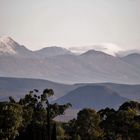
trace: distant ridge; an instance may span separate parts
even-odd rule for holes
[[[140,102],[140,85],[128,85],[124,84],[106,83],[85,83],[70,85],[62,84],[45,80],[38,79],[20,78],[16,78],[0,77],[0,100],[7,100],[9,96],[12,96],[16,98],[20,98],[24,96],[25,94],[29,93],[30,90],[37,89],[41,92],[46,88],[52,88],[54,91],[55,95],[52,99],[62,104],[66,102],[70,102],[73,104],[73,108],[92,107],[94,107],[99,108],[104,106],[117,107],[122,102],[126,100],[134,100]]]
[[[97,51],[92,49],[90,50],[89,50],[81,54],[82,55],[109,55],[101,51]]]
[[[34,52],[41,57],[51,57],[61,55],[72,54],[72,52],[64,48],[55,46],[51,46],[53,47],[48,47],[41,49],[37,51]]]
[[[55,101],[56,102],[60,104],[64,104],[69,102],[71,103],[73,108],[75,109],[88,108],[92,108],[99,109],[107,107],[113,107],[113,108],[117,107],[128,99],[125,98],[120,96],[116,91],[115,93],[112,89],[105,87],[107,86],[101,85],[87,85],[78,88],[72,91],[71,91],[62,97]]]
[[[135,67],[140,68],[140,53],[133,53],[131,54],[130,54],[126,56],[121,58],[122,60],[134,66]]]
[[[140,84],[140,72],[139,68],[140,66],[140,62],[138,58],[131,56],[129,60],[124,58],[116,57],[100,51],[90,50],[82,54],[75,54],[66,49],[59,47],[53,46],[55,47],[49,47],[36,51],[32,51],[23,46],[19,44],[9,37],[5,37],[0,39],[0,76],[9,77],[18,77],[33,78],[46,79],[57,82],[62,83],[70,84],[77,83],[98,83],[105,82],[131,84]]]

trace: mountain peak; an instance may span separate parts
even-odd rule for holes
[[[70,51],[62,47],[56,46],[52,46],[50,47],[46,47],[40,50],[54,51],[63,51],[61,50],[66,51]]]
[[[51,46],[53,47],[47,47],[40,50],[36,51],[36,53],[44,57],[50,57],[55,56],[68,54],[72,54],[72,52],[65,48],[60,47],[56,46]]]
[[[0,53],[4,53],[5,55],[5,53],[8,54],[16,54],[15,47],[15,46],[19,45],[10,37],[4,36],[5,37],[1,37],[0,40]]]
[[[140,57],[140,53],[135,53],[137,52],[133,53],[132,53],[126,56],[127,57]]]
[[[6,45],[11,46],[20,45],[10,37],[8,36],[2,36],[4,37],[0,37],[0,43],[2,43]]]
[[[0,54],[3,55],[9,55],[16,56],[14,55],[18,56],[16,55],[21,56],[27,56],[27,54],[31,54],[32,56],[32,52],[22,45],[19,44],[10,37],[8,36],[3,36],[5,37],[1,37],[0,40]]]
[[[10,37],[8,36],[4,36],[0,38],[0,41],[6,43],[10,42],[14,42],[14,40]]]
[[[15,46],[20,45],[18,43],[14,41],[11,37],[7,36],[2,37],[0,39],[0,43],[5,45],[8,46],[14,47]]]
[[[109,55],[101,51],[97,51],[93,49],[87,51],[80,55]]]
[[[95,44],[87,46],[83,46],[79,47],[81,46],[77,47],[73,47],[69,48],[71,51],[76,53],[81,54],[89,50],[96,50],[98,53],[98,51],[101,52],[105,52],[103,53],[107,54],[114,56],[117,56],[115,55],[119,53],[117,52],[123,51],[123,49],[121,49],[118,45],[110,43],[95,43]]]

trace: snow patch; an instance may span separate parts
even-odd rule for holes
[[[9,37],[1,37],[0,40],[0,53],[5,53],[12,54],[16,54],[17,52],[15,50],[15,45],[17,45],[16,42],[15,42]]]

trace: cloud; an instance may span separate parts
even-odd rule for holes
[[[102,43],[100,44],[95,44],[91,46],[87,46],[77,47],[70,47],[69,50],[75,53],[83,53],[89,50],[93,49],[97,51],[101,51],[114,56],[119,52],[124,50],[123,49],[116,45],[111,43]]]

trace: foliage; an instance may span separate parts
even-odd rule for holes
[[[128,102],[126,102],[120,106],[120,108],[116,111],[113,109],[108,109],[110,108],[103,109],[98,112],[102,119],[100,125],[101,127],[104,131],[104,139],[107,140],[138,140],[140,137],[140,120],[139,109],[140,104],[138,102],[130,101]]]
[[[14,140],[15,138],[18,140],[27,139],[38,140],[43,139],[43,140],[47,139],[52,140],[50,139],[55,139],[56,131],[56,126],[54,121],[52,120],[57,116],[63,114],[66,109],[72,105],[68,104],[62,105],[54,104],[50,104],[48,99],[49,97],[54,95],[54,93],[52,89],[45,89],[41,95],[39,95],[39,91],[37,89],[33,89],[35,90],[29,92],[29,94],[26,94],[25,97],[16,102],[12,97],[9,97],[9,102],[1,103],[0,104],[0,139],[3,140]]]
[[[118,110],[116,110],[109,108],[102,109],[97,112],[93,109],[87,108],[80,110],[78,114],[77,113],[77,118],[73,119],[68,122],[58,122],[54,121],[54,118],[59,115],[64,114],[65,110],[71,106],[71,104],[60,105],[56,103],[52,104],[49,103],[49,97],[54,95],[53,89],[45,89],[41,95],[38,90],[34,89],[35,90],[31,91],[18,101],[16,101],[11,97],[9,97],[9,102],[0,102],[0,140],[23,140],[27,139],[36,140],[140,140],[140,103],[134,101],[130,101],[126,102],[120,106]]]
[[[8,103],[4,102],[6,103],[0,103],[0,139],[3,140],[10,140],[8,139],[12,140],[17,136],[19,135],[19,131],[20,129],[23,125],[23,119],[22,117],[23,111],[21,106],[17,104],[13,103]]]
[[[77,132],[83,140],[92,140],[101,139],[102,136],[100,135],[102,135],[101,130],[99,126],[100,120],[100,116],[97,114],[95,110],[91,109],[84,109],[80,111],[77,116],[77,122],[76,122],[78,127],[77,128]]]

